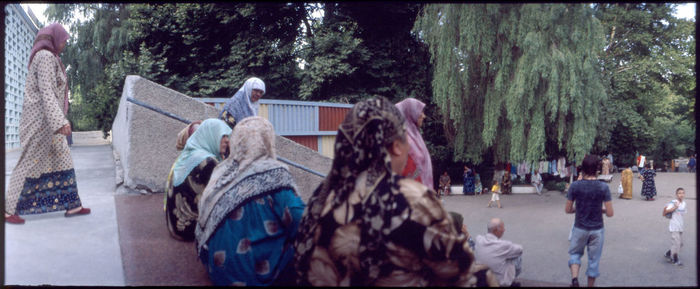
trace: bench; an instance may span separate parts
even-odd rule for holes
[[[515,194],[536,194],[536,190],[534,186],[530,185],[514,185],[512,188],[512,193]],[[461,195],[463,190],[463,186],[451,186],[451,193],[453,194],[457,194]]]
[[[606,175],[600,175],[598,176],[598,180],[599,180],[610,183],[612,180],[613,176],[612,174],[608,174]]]

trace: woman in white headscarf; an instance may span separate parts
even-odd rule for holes
[[[261,79],[254,77],[247,79],[241,88],[226,102],[223,109],[220,114],[220,118],[229,124],[232,129],[237,122],[241,122],[243,117],[256,116],[258,112],[259,105],[258,101],[265,93],[265,84]]]
[[[293,281],[293,268],[289,265],[294,256],[294,249],[292,245],[305,206],[297,193],[295,182],[287,167],[276,159],[275,148],[275,134],[271,123],[262,117],[250,117],[236,124],[230,139],[231,156],[216,167],[199,203],[199,211],[198,224],[195,230],[198,255],[206,267],[212,283],[216,285],[262,286],[271,285],[290,285],[277,283],[275,281]]]

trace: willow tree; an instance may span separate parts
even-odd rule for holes
[[[480,162],[487,151],[492,150],[495,162],[537,161],[559,156],[579,161],[590,151],[597,133],[600,109],[607,96],[597,55],[603,48],[604,38],[600,23],[594,17],[590,6],[583,4],[431,4],[424,7],[414,26],[414,31],[418,37],[429,45],[433,67],[433,99],[441,111],[447,136],[454,144],[454,160]]]

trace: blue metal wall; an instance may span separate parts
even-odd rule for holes
[[[333,157],[332,145],[334,142],[337,131],[322,131],[319,129],[320,125],[324,120],[320,119],[319,112],[320,108],[339,108],[350,109],[354,105],[346,104],[282,100],[261,99],[258,115],[267,119],[273,124],[276,134],[294,139],[293,137],[312,136],[317,136],[317,143],[316,150],[325,156]],[[224,103],[229,99],[225,98],[194,98],[200,101],[222,109]],[[308,147],[314,147],[304,143]]]

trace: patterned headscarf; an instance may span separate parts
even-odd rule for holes
[[[410,147],[409,154],[416,164],[417,168],[420,170],[420,175],[422,183],[431,189],[434,189],[433,180],[433,173],[430,154],[420,132],[417,122],[426,104],[414,98],[408,98],[396,104],[396,106],[403,114],[406,119],[406,128]]]
[[[35,39],[33,47],[31,51],[28,66],[30,66],[36,53],[41,50],[47,50],[53,53],[58,60],[65,78],[67,79],[65,68],[59,56],[58,56],[62,51],[58,50],[60,46],[69,39],[69,35],[65,29],[58,23],[53,23],[39,30]],[[64,102],[63,111],[66,115],[68,111],[68,84],[66,87],[64,94]]]
[[[193,134],[195,130],[194,127],[196,125],[201,125],[202,121],[198,120],[191,123],[182,130],[181,131],[178,135],[176,143],[176,148],[178,151],[183,150],[189,137]]]
[[[230,139],[231,155],[215,168],[198,205],[198,225],[195,229],[198,253],[215,231],[221,221],[232,211],[247,201],[264,194],[276,191],[277,189],[288,188],[293,189],[296,193],[296,186],[287,166],[276,160],[274,128],[269,121],[261,117],[249,117],[237,124],[234,129]]]
[[[188,139],[182,152],[177,159],[173,168],[173,187],[178,186],[183,183],[190,172],[204,160],[208,157],[212,157],[221,162],[220,149],[220,144],[222,137],[230,134],[231,130],[225,122],[218,119],[206,119],[201,124]]]
[[[405,136],[404,117],[393,104],[382,96],[357,103],[347,115],[343,123],[339,126],[335,146],[335,155],[330,173],[312,195],[300,224],[295,245],[296,250],[295,267],[300,283],[306,280],[310,258],[315,246],[315,232],[324,214],[342,206],[347,206],[349,195],[354,191],[357,177],[367,171],[366,189],[369,193],[361,211],[354,211],[354,219],[361,220],[361,245],[359,250],[361,274],[371,279],[376,279],[383,264],[389,262],[386,253],[385,242],[392,230],[393,204],[407,201],[398,193],[399,188],[397,183],[402,177],[392,172],[391,159],[386,146],[395,140]],[[332,198],[330,210],[324,208],[328,198]]]
[[[259,101],[253,102],[250,100],[253,88],[261,90],[265,93],[265,84],[261,79],[254,77],[247,79],[241,88],[225,103],[223,110],[229,113],[229,115],[235,118],[233,124],[240,122],[244,117],[255,116],[258,114],[259,105]]]

